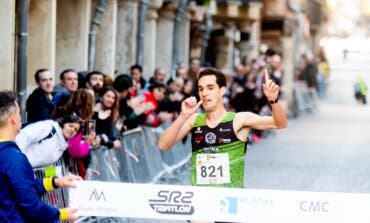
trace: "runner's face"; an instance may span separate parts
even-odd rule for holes
[[[203,102],[202,105],[204,109],[206,112],[210,111],[214,111],[221,102],[222,104],[222,98],[224,94],[224,92],[223,88],[220,88],[216,82],[216,76],[212,75],[208,75],[200,78],[198,82],[198,90],[200,98]]]

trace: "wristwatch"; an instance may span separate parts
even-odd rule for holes
[[[278,98],[275,99],[277,100],[269,100],[268,103],[271,104],[276,104],[278,102]]]

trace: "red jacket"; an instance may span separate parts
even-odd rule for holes
[[[144,103],[149,103],[154,107],[146,112],[146,117],[145,124],[151,126],[155,127],[159,125],[160,124],[159,119],[155,111],[158,109],[158,103],[155,98],[153,93],[152,92],[148,92],[144,93],[145,100],[144,98]]]

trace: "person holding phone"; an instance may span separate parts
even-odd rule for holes
[[[77,165],[78,174],[84,178],[91,159],[89,152],[91,146],[99,145],[100,144],[99,140],[96,136],[96,132],[86,133],[86,128],[84,128],[84,131],[80,132],[72,138],[68,140],[68,146],[67,151],[64,155],[65,160],[70,171],[72,171],[76,168],[73,166]],[[56,108],[54,112],[53,117],[59,117],[65,114],[72,113],[76,113],[83,121],[85,127],[88,121],[92,118],[93,112],[93,108],[95,100],[93,91],[88,89],[79,89],[72,94],[72,95],[64,105]]]
[[[89,120],[88,123],[88,134],[95,133],[96,131],[96,121],[94,120]]]

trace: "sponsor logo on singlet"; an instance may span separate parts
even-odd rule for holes
[[[232,130],[230,129],[223,129],[222,127],[218,130],[221,132],[230,132]]]
[[[216,141],[216,136],[213,132],[209,132],[205,135],[205,139],[206,143],[210,144],[214,144]]]

